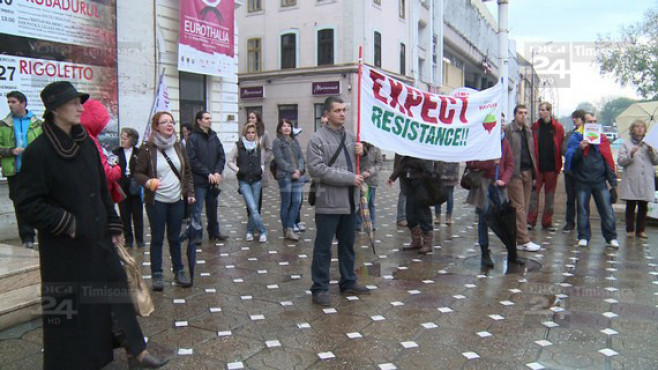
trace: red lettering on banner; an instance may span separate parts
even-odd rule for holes
[[[455,109],[448,109],[448,104],[455,104],[458,102],[454,98],[450,97],[440,96],[441,103],[441,107],[439,113],[439,118],[442,123],[447,124],[451,124],[453,120],[455,113]]]
[[[462,108],[460,114],[460,121],[463,123],[468,123],[468,121],[466,117],[467,107],[468,109],[468,98],[466,97],[457,97],[457,99],[462,100]]]
[[[406,113],[402,103],[399,102],[399,97],[404,88],[404,84],[389,78],[389,82],[391,90],[390,97],[390,103],[391,108],[399,107],[400,113],[405,114]]]
[[[432,100],[433,95],[426,92],[422,92],[424,100],[421,111],[421,117],[425,122],[432,123],[438,123],[437,119],[428,115],[429,111],[437,108],[437,102]]]
[[[77,14],[85,15],[91,17],[100,18],[98,11],[98,5],[94,3],[89,3],[85,1],[81,0],[25,0],[31,3],[50,8],[54,8],[58,9],[62,11],[68,11]]]
[[[70,65],[71,64],[60,64],[49,62],[44,63],[40,61],[35,61],[35,62],[24,60],[19,60],[19,69],[21,74],[26,74],[30,75],[54,77],[66,79],[82,79],[90,81],[93,79],[93,69],[90,67]]]
[[[407,89],[407,95],[404,107],[407,111],[407,114],[411,117],[413,117],[413,113],[411,110],[411,106],[419,106],[423,102],[422,93],[414,88],[407,86],[406,91]]]
[[[382,87],[383,87],[380,81],[384,81],[385,80],[385,76],[371,69],[370,72],[370,76],[373,81],[373,91],[375,98],[386,104],[388,103],[387,99],[382,96],[381,96],[380,92]]]

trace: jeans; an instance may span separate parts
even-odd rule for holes
[[[575,225],[576,211],[576,200],[575,185],[575,181],[571,175],[565,172],[564,174],[564,178],[566,194],[567,199],[566,204],[566,221],[567,225]]]
[[[209,239],[220,235],[217,211],[218,203],[218,198],[213,197],[209,186],[198,186],[194,186],[196,202],[192,206],[192,210],[190,226],[190,240],[200,240],[202,237],[202,224],[201,213],[205,202],[206,209],[207,229]]]
[[[128,195],[127,198],[122,201],[118,204],[120,215],[123,225],[124,234],[126,243],[133,243],[133,234],[134,236],[134,240],[139,244],[144,244],[143,233],[143,204],[140,195]],[[133,226],[134,227],[134,235],[133,233]]]
[[[261,192],[262,183],[260,180],[252,183],[249,183],[245,181],[239,181],[239,185],[240,191],[245,201],[246,206],[249,210],[250,215],[247,226],[247,233],[253,233],[253,229],[256,228],[261,235],[267,234],[267,230],[264,225],[260,214],[258,211],[258,207],[257,200]]]
[[[151,230],[151,241],[150,245],[151,265],[151,271],[153,275],[157,274],[162,275],[163,246],[164,242],[165,228],[166,226],[168,244],[174,272],[180,271],[184,269],[181,252],[181,243],[179,238],[183,220],[185,203],[182,199],[174,203],[165,203],[156,201],[152,204],[147,204],[146,208]]]
[[[284,230],[288,228],[292,228],[294,227],[299,213],[302,200],[302,181],[292,181],[292,178],[285,177],[277,179],[279,187],[281,199],[280,212],[280,217]]]
[[[578,211],[577,218],[578,239],[584,239],[589,241],[591,237],[590,219],[590,209],[589,211],[590,197],[593,196],[601,221],[601,229],[606,242],[617,238],[614,213],[610,201],[610,195],[605,182],[594,184],[584,184],[576,181],[576,195]]]
[[[376,186],[369,186],[368,208],[369,210],[371,223],[372,223],[373,230],[376,228],[375,225],[376,212],[375,207]],[[362,221],[360,215],[357,215],[356,220],[356,228],[360,230]]]
[[[446,203],[446,214],[447,216],[451,216],[453,212],[454,206],[454,186],[445,186],[448,195],[448,199]],[[441,204],[438,204],[434,206],[434,211],[436,216],[440,216],[441,214]]]
[[[314,245],[311,273],[313,284],[311,288],[311,292],[326,291],[329,289],[330,276],[330,267],[332,255],[332,244],[334,235],[338,241],[337,249],[339,269],[341,277],[339,283],[339,287],[343,290],[355,285],[357,280],[354,270],[355,256],[354,248],[355,232],[354,228],[356,212],[350,214],[316,214],[316,237]]]
[[[406,217],[409,229],[412,229],[419,225],[424,234],[433,230],[432,217],[430,206],[423,204],[419,198],[418,200],[418,195],[423,193],[426,191],[421,187],[424,187],[423,181],[419,179],[403,179],[406,189]]]

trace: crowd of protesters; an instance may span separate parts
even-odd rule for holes
[[[182,288],[192,287],[193,277],[186,274],[180,246],[186,238],[191,245],[202,244],[202,211],[205,203],[207,239],[222,242],[228,237],[220,232],[218,205],[226,166],[235,171],[248,216],[244,241],[268,243],[268,231],[262,217],[263,189],[275,178],[280,192],[280,221],[285,240],[298,241],[305,225],[300,220],[303,184],[313,177],[316,234],[311,270],[313,303],[329,306],[329,271],[333,241],[337,239],[340,292],[352,294],[369,294],[369,289],[356,283],[354,239],[363,222],[376,231],[376,193],[382,168],[382,150],[370,144],[358,142],[354,134],[345,129],[346,105],[338,96],[325,99],[323,125],[311,135],[305,155],[296,137],[300,132],[289,119],[279,120],[273,141],[258,112],[250,112],[228,159],[208,111],[197,112],[193,127],[182,126],[180,141],[172,113],[156,112],[150,124],[150,134],[140,147],[138,132],[128,127],[120,131],[120,147],[107,153],[97,140],[111,118],[103,105],[64,81],[48,85],[41,94],[46,111],[43,122],[27,109],[27,98],[17,91],[6,94],[11,112],[0,124],[1,162],[16,210],[19,233],[25,248],[35,246],[35,229],[39,231],[41,267],[44,286],[84,281],[126,284],[126,278],[112,245],[123,241],[127,247],[145,247],[143,207],[149,219],[152,290],[164,290],[163,252],[166,235],[175,283]],[[584,139],[584,123],[597,123],[595,114],[577,110],[572,115],[575,128],[565,135],[562,125],[553,116],[551,103],[542,102],[537,122],[527,123],[528,108],[517,104],[512,121],[501,130],[501,159],[466,162],[467,171],[479,174],[467,197],[479,218],[477,229],[483,267],[494,268],[488,233],[491,212],[506,202],[513,208],[515,240],[506,244],[508,264],[523,265],[516,251],[537,252],[541,247],[530,240],[529,234],[539,219],[539,196],[544,188],[544,207],[540,222],[543,229],[554,233],[553,214],[558,175],[563,171],[567,197],[564,233],[577,229],[578,246],[587,247],[591,238],[589,204],[593,196],[601,221],[601,231],[608,247],[619,248],[612,204],[617,196],[617,178],[610,143],[604,135],[596,146]],[[66,360],[81,366],[98,367],[109,360],[111,345],[101,334],[111,331],[135,363],[145,367],[157,367],[165,363],[147,353],[133,307],[125,302],[110,302],[91,311],[83,307],[80,312],[100,334],[93,338],[81,337],[73,330],[54,331],[44,326],[46,369]],[[458,164],[397,155],[388,185],[400,180],[397,225],[409,228],[411,241],[402,250],[425,254],[433,252],[434,224],[441,224],[441,204],[428,204],[428,178],[438,179],[446,203],[445,224],[453,224],[454,188],[460,181]],[[626,201],[625,219],[627,238],[646,238],[647,203],[653,201],[658,153],[643,141],[648,125],[639,119],[630,126],[630,138],[622,144],[617,163],[624,171],[618,198]],[[367,208],[363,218],[359,214],[359,207]],[[70,249],[51,248],[62,245],[75,246]],[[115,211],[114,204],[118,203],[120,218]]]

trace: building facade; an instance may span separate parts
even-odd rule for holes
[[[431,92],[448,93],[455,88],[464,86],[480,89],[491,87],[498,81],[498,42],[495,20],[480,0],[358,0],[245,0],[245,5],[236,11],[236,20],[239,30],[239,121],[244,123],[249,112],[256,111],[260,113],[269,131],[273,134],[279,119],[286,118],[304,130],[299,139],[304,147],[311,134],[319,127],[322,114],[322,103],[328,95],[339,95],[347,104],[351,119],[346,123],[349,129],[356,131],[359,46],[363,47],[364,63],[379,68],[396,78]],[[510,101],[515,101],[518,70],[515,59],[515,44],[510,42]]]

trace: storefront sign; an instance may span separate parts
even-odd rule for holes
[[[262,86],[257,86],[253,87],[246,87],[240,88],[240,98],[244,99],[255,98],[263,98],[264,96],[264,87]]]
[[[340,94],[340,81],[329,81],[325,82],[312,82],[312,95],[335,95]]]

